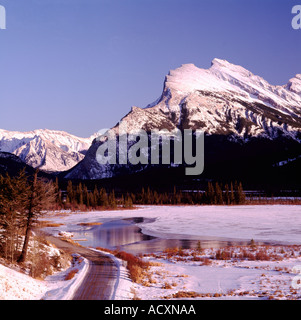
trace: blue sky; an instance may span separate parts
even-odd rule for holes
[[[85,0],[0,0],[0,4],[6,8],[7,30],[0,30],[0,129],[26,131],[43,128],[63,130],[79,136],[86,137],[103,128],[109,128],[116,124],[133,106],[144,107],[158,98],[162,91],[164,78],[170,69],[174,69],[185,63],[193,63],[200,68],[209,68],[213,58],[217,57],[241,65],[272,83],[282,85],[297,73],[301,73],[301,30],[294,30],[291,26],[292,15],[291,10],[294,5],[301,2],[287,0]]]

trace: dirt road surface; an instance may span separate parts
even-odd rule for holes
[[[111,258],[99,252],[83,247],[74,245],[53,236],[45,236],[46,239],[60,249],[71,254],[77,253],[85,258],[89,261],[89,267],[86,275],[79,287],[74,294],[72,300],[114,300],[119,277],[118,271],[119,272],[117,265]]]

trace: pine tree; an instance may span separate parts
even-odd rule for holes
[[[86,185],[84,185],[83,190],[83,204],[84,204],[88,207],[90,207],[90,199],[88,189]]]
[[[127,193],[126,200],[126,207],[128,208],[132,208],[133,206],[133,201],[130,195],[128,194]]]
[[[160,203],[160,199],[157,191],[154,191],[153,197],[154,199],[154,204],[157,205]]]
[[[108,199],[109,205],[111,208],[116,208],[117,206],[115,195],[115,194],[114,190],[112,190],[109,195]]]
[[[98,204],[98,205],[103,207],[107,207],[109,205],[107,193],[105,189],[103,188],[102,187],[99,193]]]
[[[95,208],[96,204],[95,206],[94,196],[94,193],[90,192],[88,192],[88,199],[87,204],[89,208]]]
[[[216,203],[215,192],[214,188],[211,182],[208,182],[206,193],[206,202],[209,204],[214,204]]]
[[[240,204],[244,204],[245,202],[245,194],[243,190],[242,184],[241,181],[238,185],[237,190],[237,198],[238,202],[236,203]]]
[[[122,194],[118,202],[119,204],[120,205],[124,207],[125,209],[126,205],[125,203],[125,199],[123,195],[123,194]]]
[[[93,193],[93,205],[94,209],[98,204],[99,200],[99,193],[96,185],[95,185]]]
[[[148,186],[147,191],[145,195],[145,198],[143,203],[146,204],[152,204],[153,200],[152,192]]]
[[[55,188],[56,200],[55,198],[57,206],[60,207],[62,206],[62,199],[61,190],[60,190],[58,178],[56,176],[54,187]]]
[[[195,198],[194,202],[198,204],[201,204],[203,200],[203,197],[200,191],[198,190],[194,195],[194,200]],[[181,200],[180,203],[182,202]]]
[[[224,199],[224,203],[227,205],[230,205],[230,200],[231,202],[230,197],[230,193],[228,184],[226,184],[225,187]]]
[[[82,185],[80,182],[78,186],[77,185],[76,196],[77,202],[79,205],[83,205],[83,190]]]
[[[72,204],[73,204],[75,200],[75,196],[73,188],[72,181],[70,180],[68,181],[67,190],[67,197],[69,200],[71,205]]]
[[[235,204],[235,196],[234,191],[233,184],[231,181],[230,188],[230,204]]]
[[[216,204],[223,204],[223,194],[221,189],[218,183],[219,182],[216,182],[215,187],[215,192]]]
[[[24,213],[27,203],[27,197],[28,191],[27,178],[25,174],[25,170],[22,170],[17,177],[11,178],[7,175],[4,177],[0,176],[0,227],[2,230],[1,234],[3,238],[4,252],[6,259],[11,258],[11,261],[14,261],[14,257],[16,252],[18,248],[19,238],[22,229],[25,225],[25,220]]]
[[[18,260],[19,263],[25,261],[27,253],[30,236],[31,231],[33,226],[37,220],[40,215],[42,215],[43,211],[49,208],[55,201],[56,197],[55,193],[55,189],[52,182],[48,182],[38,179],[38,171],[37,169],[28,188],[26,205],[25,209],[26,225],[25,237],[21,254]]]

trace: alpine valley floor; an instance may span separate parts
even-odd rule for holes
[[[219,248],[172,249],[147,254],[142,258],[152,262],[145,279],[140,283],[133,283],[126,275],[123,263],[119,260],[118,265],[122,270],[123,276],[116,293],[116,299],[140,299],[144,300],[153,299],[301,299],[300,273],[301,257],[301,207],[292,205],[267,205],[265,206],[175,206],[141,207],[136,210],[130,210],[80,213],[54,212],[47,214],[44,219],[61,225],[55,228],[47,228],[49,232],[56,235],[60,232],[67,232],[80,223],[86,223],[137,217],[152,218],[148,223],[139,224],[144,233],[159,236],[163,238],[177,237],[181,239],[188,237],[197,238],[202,236],[215,237],[224,237],[235,239],[255,240],[248,245]],[[14,272],[5,270],[1,267],[0,272],[0,285],[3,299],[38,299],[47,297],[50,287],[57,288],[53,292],[52,299],[68,299],[74,289],[56,275],[52,276],[51,286],[49,287],[49,278],[43,281],[32,280],[22,277]],[[82,277],[86,271],[84,267],[80,267],[78,273],[74,279]],[[57,294],[63,286],[70,293],[62,295]],[[36,294],[27,294],[22,288],[29,289]],[[271,245],[258,245],[256,241],[263,241]]]

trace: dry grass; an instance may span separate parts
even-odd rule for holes
[[[166,282],[162,285],[162,289],[172,289],[173,288],[171,284],[167,282]]]
[[[77,246],[82,246],[80,244],[73,240],[69,238],[65,237],[60,237],[60,239],[69,243]]]
[[[212,260],[210,260],[210,259],[206,257],[202,257],[200,261],[202,262],[201,265],[202,267],[202,265],[207,266],[212,264]]]
[[[194,298],[199,297],[202,295],[198,293],[193,291],[179,291],[175,293],[171,296],[174,298]]]
[[[284,257],[288,255],[289,248],[282,246],[280,250],[279,247],[275,247],[267,245],[260,246],[243,246],[239,247],[239,246],[217,250],[214,258],[217,260],[230,260],[234,259],[235,260],[240,259],[238,260],[261,261],[281,261]]]
[[[64,280],[71,280],[79,270],[76,268],[74,269],[73,269],[66,275]]]
[[[220,260],[230,260],[232,257],[232,252],[227,250],[217,250],[215,257],[215,259]]]
[[[129,272],[130,278],[131,278],[133,282],[139,283],[143,283],[145,277],[148,276],[148,271],[151,263],[143,261],[142,259],[131,254],[123,251],[115,252],[115,256],[127,262],[127,268]]]
[[[174,248],[168,248],[163,251],[163,254],[166,254],[167,258],[170,258],[175,256],[182,257],[188,257],[190,254],[184,250],[180,247],[176,247]]]
[[[77,225],[84,226],[91,226],[98,225],[102,225],[102,223],[98,222],[89,222],[87,223],[80,223]]]
[[[40,221],[39,220],[38,225],[37,227],[41,228],[50,227],[59,227],[65,224],[59,223],[55,223],[48,221],[44,220],[46,221]]]

